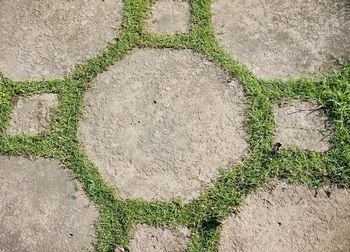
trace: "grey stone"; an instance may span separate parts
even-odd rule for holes
[[[159,228],[150,227],[143,225],[136,225],[132,233],[132,238],[130,242],[130,251],[133,252],[184,252],[188,251],[188,244],[190,235],[190,231],[184,228],[178,229],[172,229],[157,227]]]
[[[322,189],[316,197],[315,191],[303,186],[288,186],[279,186],[271,192],[260,191],[249,196],[237,215],[233,215],[224,222],[222,231],[219,251],[224,252],[231,252],[235,251],[244,252],[257,251],[261,252],[280,251],[299,251],[303,252],[312,251],[328,252],[331,251],[349,251],[350,245],[350,193],[345,189],[333,189],[329,197]]]
[[[147,200],[176,198],[191,199],[197,196],[216,179],[220,167],[226,168],[241,161],[242,157],[248,152],[248,146],[245,140],[244,121],[244,113],[246,102],[241,84],[234,80],[218,67],[200,55],[189,50],[153,49],[143,49],[135,51],[97,77],[95,88],[86,93],[85,100],[86,111],[80,123],[79,136],[90,159],[97,165],[106,181],[118,189],[122,198],[137,197]]]
[[[91,244],[95,242],[93,225],[98,217],[98,212],[95,207],[89,200],[79,185],[75,183],[71,172],[62,168],[58,161],[50,159],[40,159],[33,161],[20,157],[0,157],[0,252],[15,252],[19,251],[24,252],[40,252],[55,251],[70,252],[85,251],[93,248]]]
[[[312,75],[339,67],[345,61],[350,60],[350,0],[311,0],[307,1],[301,0],[264,0],[260,1],[250,0],[213,0],[212,8],[213,12],[213,23],[216,34],[221,44],[237,59],[248,67],[253,73],[262,78],[272,79],[279,78],[283,79],[296,78],[302,75]]]
[[[164,34],[168,34],[185,33],[189,31],[190,17],[190,5],[188,1],[178,0],[159,0],[153,5],[146,23],[146,28],[150,31],[156,33]]]
[[[327,151],[331,146],[329,142],[332,133],[327,118],[320,109],[318,104],[314,102],[308,102],[297,100],[293,100],[288,102],[274,105],[274,115],[276,126],[274,141],[274,143],[280,143],[282,148],[296,146],[306,150],[321,152]]]
[[[52,108],[58,105],[58,94],[53,94],[48,93],[44,94],[34,95],[30,97],[16,97],[14,103],[15,101],[15,106],[13,114],[11,119],[9,128],[7,130],[7,134],[12,136],[21,133],[39,134],[45,131],[49,125],[51,112]]]
[[[15,80],[60,78],[73,69],[75,65],[95,56],[111,42],[116,37],[121,24],[123,4],[123,0],[76,0],[72,1],[50,0],[28,0],[24,1],[14,0],[1,0],[0,5],[0,70],[8,77]]]

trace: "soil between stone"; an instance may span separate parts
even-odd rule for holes
[[[336,189],[332,190],[328,197],[324,190],[320,190],[316,197],[315,191],[303,186],[280,185],[270,193],[261,191],[248,197],[237,215],[231,217],[224,221],[219,251],[226,252],[241,251],[239,252],[252,251],[266,252],[275,251],[291,251],[306,252],[317,251],[324,252],[341,251],[346,252],[350,251],[350,193],[345,189]]]
[[[217,175],[219,167],[231,167],[231,164],[239,162],[249,149],[245,140],[244,119],[245,99],[242,86],[236,81],[231,79],[226,73],[200,55],[189,50],[151,49],[136,50],[96,78],[96,89],[87,92],[85,104],[86,111],[80,123],[79,135],[89,157],[97,165],[106,181],[117,188],[123,198],[138,197],[147,200],[176,198],[191,199],[199,195],[202,190],[210,185]]]
[[[122,18],[123,0],[92,0],[88,1],[84,0],[67,1],[55,0],[38,1],[32,0],[21,1],[3,0],[0,3],[0,70],[9,78],[15,80],[59,78],[72,69],[77,64],[94,56],[116,37]]]
[[[137,225],[132,232],[132,238],[130,242],[130,252],[184,252],[188,251],[187,249],[190,235],[190,231],[184,228],[178,229],[156,228],[145,225]]]
[[[50,159],[39,159],[34,161],[21,157],[0,157],[0,252],[15,252],[19,251],[24,252],[70,251],[74,252],[92,249],[92,243],[95,242],[93,225],[98,217],[98,211],[89,200],[82,189],[74,181],[71,172],[62,168],[58,161]]]
[[[21,133],[37,134],[41,133],[46,130],[49,125],[50,114],[50,110],[54,107],[58,105],[58,94],[41,94],[39,95],[35,95],[28,97],[16,97],[14,102],[15,106],[10,123],[10,125],[7,130],[7,134],[12,136]]]
[[[282,144],[282,148],[296,146],[306,150],[321,152],[327,151],[331,146],[329,142],[332,134],[327,117],[322,112],[318,104],[314,102],[309,102],[297,100],[294,100],[283,103],[274,105],[274,115],[276,127],[274,142]]]
[[[213,23],[216,35],[220,42],[230,53],[259,77],[270,79],[280,78],[284,79],[293,78],[329,70],[350,59],[350,0],[312,0],[308,1],[300,0],[285,0],[281,1],[267,0],[258,1],[252,0],[241,1],[237,0],[213,0],[212,8],[213,14]]]

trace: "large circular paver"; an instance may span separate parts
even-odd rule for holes
[[[74,252],[92,249],[92,242],[94,242],[94,231],[93,224],[98,219],[98,214],[97,210],[84,193],[74,181],[71,172],[62,168],[58,161],[50,159],[40,159],[33,161],[20,157],[0,157],[0,252],[16,251],[27,252],[37,251],[35,252],[60,251],[65,252],[70,251]]]
[[[271,192],[260,192],[249,196],[246,200],[242,208],[236,216],[232,216],[224,222],[219,252],[231,252],[236,251],[242,252],[259,251],[263,252],[276,251],[320,251],[324,252],[333,251],[349,251],[350,245],[350,192],[345,189],[335,189],[328,195],[322,190],[317,194],[312,190],[304,186],[284,186],[280,185]]]
[[[0,5],[0,70],[8,77],[16,80],[54,78],[61,77],[78,63],[94,56],[116,37],[122,18],[122,0],[78,0],[72,1],[50,0],[42,1],[28,0],[24,1],[16,0],[1,0]]]
[[[328,70],[350,59],[350,2],[346,0],[311,0],[307,1],[301,0],[285,0],[281,1],[267,0],[258,1],[252,0],[241,1],[237,0],[214,0],[212,7],[214,13],[213,22],[216,34],[220,41],[238,60],[244,64],[255,74],[263,78],[292,78]]]
[[[104,178],[112,185],[118,188],[122,197],[140,197],[146,200],[180,197],[188,200],[198,196],[201,190],[209,185],[218,174],[218,167],[238,162],[247,151],[247,145],[243,126],[245,101],[241,85],[203,57],[189,50],[151,49],[134,50],[134,52],[99,76],[96,81],[97,86],[86,94],[86,112],[80,123],[80,137],[89,156],[101,171]]]

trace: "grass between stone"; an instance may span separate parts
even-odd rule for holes
[[[308,185],[316,188],[328,183],[342,187],[350,187],[350,62],[344,65],[341,69],[315,79],[305,78],[287,81],[274,80],[266,81],[257,78],[249,71],[221,48],[215,38],[211,23],[210,0],[192,0],[191,27],[189,34],[172,36],[160,36],[146,32],[144,24],[148,9],[155,2],[146,0],[125,0],[122,30],[117,38],[102,52],[96,57],[76,67],[74,71],[62,79],[56,80],[13,82],[0,74],[0,155],[22,155],[30,157],[49,157],[59,159],[67,168],[72,170],[84,189],[100,210],[100,218],[96,225],[98,242],[95,248],[99,251],[113,251],[115,244],[128,248],[129,232],[134,224],[141,223],[152,225],[186,226],[193,231],[188,251],[216,251],[220,235],[220,222],[239,206],[246,195],[259,187],[272,185],[276,179],[287,180],[291,183]],[[189,48],[206,55],[208,59],[216,63],[244,85],[249,102],[246,118],[246,129],[251,151],[242,164],[238,165],[227,171],[223,170],[214,187],[210,188],[198,198],[189,203],[184,203],[180,199],[171,201],[146,202],[139,200],[120,200],[118,193],[103,181],[97,169],[86,156],[77,137],[77,130],[83,103],[83,96],[90,83],[97,75],[122,58],[134,47],[175,48]],[[272,145],[274,126],[272,111],[272,103],[296,98],[308,100],[315,100],[321,104],[331,122],[335,134],[332,140],[332,149],[325,153],[306,152],[297,148],[288,149],[275,152]],[[58,93],[60,103],[52,117],[52,126],[47,132],[38,136],[33,136],[24,134],[13,137],[5,136],[5,130],[8,125],[13,107],[13,98],[17,95],[27,96],[46,92]]]

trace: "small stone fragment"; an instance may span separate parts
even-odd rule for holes
[[[118,245],[116,245],[114,251],[115,252],[125,252],[124,248]]]
[[[190,236],[190,231],[184,228],[178,229],[171,229],[159,227],[150,227],[146,225],[137,225],[134,229],[132,234],[132,238],[130,242],[130,251],[133,252],[184,252],[188,251],[187,249]]]
[[[28,97],[15,97],[14,101],[15,105],[14,111],[11,119],[9,128],[7,130],[7,134],[11,136],[22,133],[39,134],[46,130],[49,125],[51,112],[52,108],[58,105],[58,94],[47,94],[43,94],[35,95]]]
[[[332,134],[332,132],[328,124],[327,118],[322,112],[317,103],[297,100],[293,100],[280,104],[275,104],[273,108],[276,127],[274,143],[279,144],[281,148],[297,146],[305,150],[320,152],[327,151],[330,147],[329,140]]]
[[[180,0],[158,0],[152,7],[147,20],[146,25],[147,29],[153,32],[163,34],[170,34],[183,33],[188,32],[189,28],[190,18],[190,5],[188,1]]]

